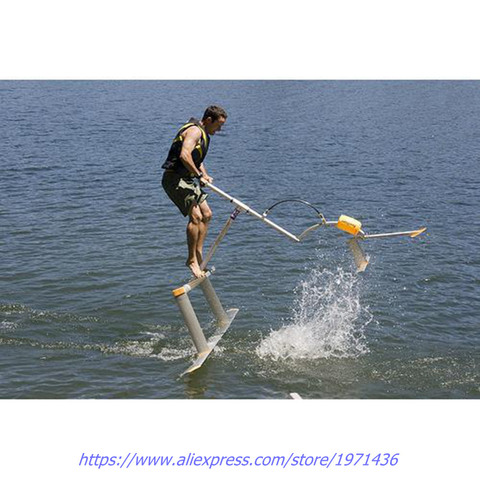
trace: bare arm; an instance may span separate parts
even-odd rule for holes
[[[192,153],[197,144],[197,143],[201,136],[201,130],[197,127],[190,127],[185,133],[182,149],[180,154],[180,158],[182,162],[189,171],[193,174],[198,177],[202,173],[204,179],[211,183],[213,182],[213,178],[208,175],[204,166],[203,162],[198,169],[193,162]]]
[[[197,144],[197,143],[201,136],[201,130],[197,127],[191,127],[186,131],[184,135],[184,139],[180,155],[180,159],[189,172],[195,175],[195,176],[199,176],[201,172],[195,165],[192,157],[192,153]]]

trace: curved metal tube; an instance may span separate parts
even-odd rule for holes
[[[267,208],[263,214],[264,216],[268,215],[269,212],[278,205],[283,203],[290,202],[294,202],[301,203],[313,209],[317,214],[319,216],[323,218],[323,215],[315,206],[308,202],[301,199],[293,198],[291,199],[285,199],[277,202],[273,205],[271,207]]]

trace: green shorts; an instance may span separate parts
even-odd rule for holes
[[[195,202],[199,204],[206,200],[208,196],[195,182],[193,178],[181,176],[174,172],[169,171],[165,171],[162,180],[162,185],[168,196],[179,209],[185,217],[189,215],[190,209]]]

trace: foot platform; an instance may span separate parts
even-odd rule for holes
[[[210,278],[215,269],[208,271],[205,277],[200,278],[196,278],[179,288],[172,291],[174,297],[182,315],[191,337],[197,352],[197,357],[193,363],[181,376],[191,373],[201,367],[207,359],[229,327],[239,310],[237,309],[230,309],[225,311],[211,283]],[[196,286],[200,286],[214,316],[217,322],[217,329],[210,339],[206,339],[188,295]]]

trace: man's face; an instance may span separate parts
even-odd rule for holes
[[[210,135],[214,135],[216,132],[221,131],[221,129],[226,120],[224,117],[220,117],[216,120],[214,121],[209,117],[208,117],[205,122],[205,128],[206,132]]]

